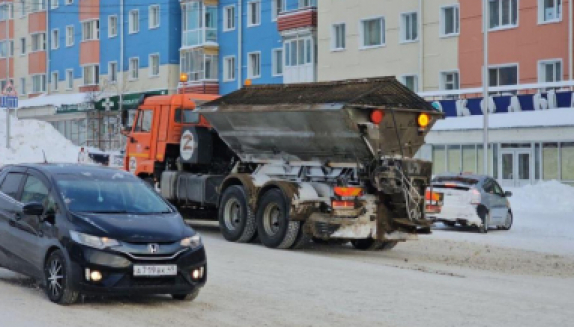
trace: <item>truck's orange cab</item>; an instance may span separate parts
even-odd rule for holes
[[[166,158],[174,158],[178,156],[182,131],[185,126],[192,126],[211,127],[204,117],[194,112],[197,105],[216,99],[217,95],[191,94],[174,94],[176,95],[154,96],[144,98],[143,103],[139,106],[134,118],[130,132],[126,133],[127,139],[126,153],[124,164],[125,169],[142,178],[153,178],[154,172],[158,165],[167,165]]]

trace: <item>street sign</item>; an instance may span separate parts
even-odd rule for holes
[[[18,97],[16,96],[1,96],[0,99],[0,107],[9,108],[13,109],[18,107]]]

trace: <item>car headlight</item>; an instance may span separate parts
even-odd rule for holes
[[[116,240],[105,237],[99,237],[77,232],[75,231],[70,231],[70,235],[73,240],[78,243],[86,246],[98,249],[103,249],[118,246],[121,244]]]
[[[201,238],[199,234],[197,234],[195,235],[181,240],[180,245],[185,247],[196,248],[200,246],[201,246],[202,242]]]

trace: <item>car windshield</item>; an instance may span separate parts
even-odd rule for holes
[[[434,183],[451,183],[462,184],[470,186],[476,185],[479,181],[476,179],[460,176],[438,176],[431,181]]]
[[[139,180],[135,178],[126,177],[122,174],[118,173],[112,177],[93,176],[92,179],[85,175],[80,177],[76,176],[60,176],[57,180],[57,184],[61,193],[64,202],[69,210],[73,212],[102,213],[149,214],[165,213],[169,213],[173,211],[158,194]]]

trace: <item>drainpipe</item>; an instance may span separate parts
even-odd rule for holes
[[[9,62],[10,58],[9,27],[10,20],[6,18],[5,23],[5,41],[4,39],[6,51],[5,55],[6,67],[6,86],[9,81]],[[10,118],[10,112],[9,108],[6,108],[6,148],[9,149],[10,147],[10,125],[11,127]],[[9,2],[3,2],[2,6],[7,6]]]
[[[120,86],[119,93],[119,111],[121,115],[123,108],[123,101],[124,79],[124,0],[120,0],[120,54],[119,67],[120,73],[117,75],[119,79],[119,88]]]
[[[570,0],[568,5],[569,9],[569,64],[569,77],[570,81],[572,81],[574,77],[574,69],[573,65],[574,65],[573,59],[574,53],[574,44],[573,46],[574,40],[574,21],[573,23],[574,15],[574,0]]]
[[[483,89],[483,102],[484,106],[483,119],[483,158],[484,172],[487,176],[489,174],[488,167],[488,155],[489,133],[488,127],[489,122],[488,119],[489,113],[488,74],[488,61],[489,56],[488,47],[488,27],[489,21],[488,4],[488,0],[483,0],[483,53],[484,57],[483,62],[483,71],[482,75]],[[493,167],[493,172],[495,171],[496,167]]]
[[[46,92],[49,96],[51,89],[51,83],[50,66],[51,62],[50,60],[51,38],[51,34],[49,29],[50,9],[51,5],[51,1],[55,1],[53,0],[49,1],[46,1],[46,57],[46,79],[45,77],[46,83]]]
[[[425,91],[424,90],[424,34],[424,9],[423,0],[419,0],[419,13],[420,17],[419,32],[419,69],[420,83],[419,92]]]
[[[243,84],[242,79],[242,31],[243,33],[242,24],[242,1],[244,0],[238,0],[238,24],[237,28],[238,38],[238,46],[237,67],[238,89],[241,89]]]

